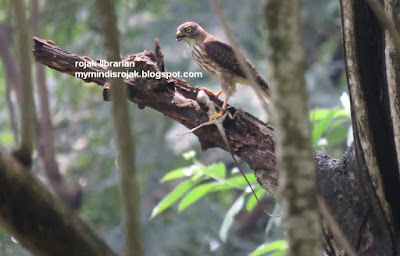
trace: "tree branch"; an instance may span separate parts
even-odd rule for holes
[[[21,245],[28,249],[35,255],[57,255],[61,256],[80,255],[96,256],[101,255],[115,255],[99,237],[70,209],[60,201],[24,166],[11,155],[1,150],[0,151],[0,222],[16,239]]]

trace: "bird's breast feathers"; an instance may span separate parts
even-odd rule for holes
[[[220,68],[217,63],[213,62],[207,55],[203,48],[202,47],[196,44],[189,44],[192,56],[196,62],[200,65],[201,68],[213,76],[218,78],[220,73]]]

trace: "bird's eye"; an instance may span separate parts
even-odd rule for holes
[[[191,27],[187,27],[186,30],[186,32],[190,33],[192,30],[192,28]]]

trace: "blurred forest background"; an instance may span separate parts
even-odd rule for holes
[[[150,220],[153,209],[181,180],[160,183],[160,179],[169,171],[191,165],[192,161],[184,160],[182,153],[196,151],[195,160],[207,166],[222,161],[229,173],[235,167],[228,153],[215,149],[200,153],[198,141],[194,135],[176,136],[187,129],[148,107],[141,111],[135,104],[130,104],[131,113],[135,116],[132,126],[136,149],[137,168],[141,195],[142,226],[145,255],[245,255],[264,243],[284,239],[279,218],[271,220],[261,209],[274,209],[273,203],[265,194],[261,206],[254,207],[250,213],[245,208],[236,215],[225,243],[220,240],[220,228],[231,206],[243,191],[238,189],[209,194],[180,213],[175,206]],[[81,187],[83,193],[82,206],[76,211],[116,252],[121,252],[123,247],[119,182],[110,105],[102,100],[102,88],[93,84],[87,84],[76,78],[45,68],[54,132],[56,156],[59,167],[68,188]],[[343,94],[347,91],[344,70],[339,1],[302,0],[302,10],[306,64],[306,79],[310,97],[310,116],[313,127],[313,145],[334,157],[340,157],[345,149],[350,119],[343,105],[348,101]],[[154,49],[154,38],[159,37],[167,71],[203,71],[192,59],[186,43],[179,43],[175,41],[176,29],[184,21],[195,21],[210,33],[223,40],[227,40],[218,19],[208,1],[180,0],[139,0],[133,1],[119,0],[116,4],[122,55],[131,54]],[[94,1],[58,0],[40,0],[39,5],[39,23],[42,38],[51,40],[68,52],[97,59],[105,59],[100,36]],[[259,0],[242,0],[234,1],[222,0],[221,6],[242,50],[266,79],[265,42],[261,4]],[[8,63],[4,57],[5,51],[16,57],[15,32],[8,0],[0,0],[1,53],[0,84],[0,147],[10,150],[16,146],[7,101],[8,94],[18,116],[15,92],[6,83],[7,67]],[[230,104],[249,112],[258,118],[265,119],[253,91],[247,87],[238,87],[237,96],[230,100]],[[0,227],[0,255],[30,255],[19,246],[4,229]],[[204,73],[203,78],[186,80],[189,84],[219,90],[218,80]],[[34,171],[44,182],[48,183],[41,162],[34,159]],[[29,16],[30,1],[26,1]],[[252,173],[248,167],[242,164],[246,171]]]

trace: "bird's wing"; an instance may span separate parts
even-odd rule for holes
[[[228,44],[218,40],[206,40],[204,43],[204,47],[205,51],[209,57],[218,64],[224,68],[243,78],[246,78],[245,71],[241,67],[239,62],[231,46]],[[254,78],[264,91],[269,95],[269,87],[265,81],[260,75],[252,64],[245,58],[244,59],[245,61],[254,77]]]

